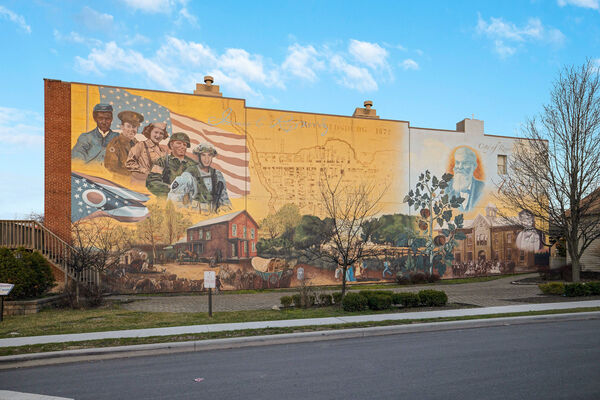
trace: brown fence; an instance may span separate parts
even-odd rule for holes
[[[76,272],[69,267],[69,260],[75,250],[66,242],[53,233],[37,221],[23,220],[0,220],[0,247],[5,247],[15,249],[21,247],[40,253],[55,266],[64,272],[65,276],[75,280]],[[99,272],[91,270],[86,270],[81,273],[78,280],[82,283],[91,284],[96,284],[100,281]]]

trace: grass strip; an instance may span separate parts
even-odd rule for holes
[[[451,304],[441,308],[395,308],[388,310],[377,311],[347,312],[337,306],[302,309],[295,308],[280,310],[249,310],[225,312],[215,312],[211,319],[206,312],[191,313],[147,312],[123,310],[119,304],[113,304],[103,308],[82,310],[66,309],[47,309],[35,314],[7,317],[0,325],[0,338],[11,338],[31,336],[125,330],[225,323],[230,323],[310,318],[318,318],[402,312],[427,311],[466,308],[466,305]]]
[[[488,319],[506,317],[529,316],[548,315],[600,311],[600,307],[587,307],[585,308],[521,312],[453,317],[448,317],[417,319],[374,321],[316,326],[290,327],[254,329],[205,333],[135,338],[106,339],[76,342],[52,343],[35,345],[8,347],[0,348],[0,356],[4,356],[55,351],[95,348],[132,345],[203,340],[242,337],[307,332],[312,332],[336,329],[342,330],[344,329],[403,325],[419,323]]]

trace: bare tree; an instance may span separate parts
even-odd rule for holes
[[[541,114],[528,120],[523,130],[523,139],[517,144],[509,161],[509,168],[500,186],[497,200],[508,209],[529,210],[538,221],[543,222],[537,228],[549,234],[551,229],[558,231],[565,241],[572,264],[572,280],[578,282],[580,278],[580,257],[593,241],[600,238],[600,218],[594,215],[593,209],[600,199],[600,78],[593,63],[589,61],[580,67],[572,66],[562,69],[552,88],[549,104],[545,105]]]
[[[72,224],[72,249],[68,259],[68,268],[75,278],[74,286],[75,292],[75,303],[79,306],[80,290],[80,285],[86,272],[97,273],[103,273],[110,269],[118,266],[121,258],[131,247],[130,241],[131,233],[111,219],[107,218],[97,218],[88,220],[80,220]],[[88,292],[96,293],[102,288],[92,285],[87,285]]]
[[[320,178],[321,204],[323,208],[330,234],[329,239],[318,245],[309,247],[310,251],[341,268],[342,276],[342,298],[346,293],[346,274],[349,267],[365,258],[378,256],[381,252],[381,248],[370,241],[377,224],[367,223],[381,213],[381,201],[388,187],[381,188],[375,183],[361,183],[349,186],[344,183],[341,176],[337,179],[333,179],[324,174]]]

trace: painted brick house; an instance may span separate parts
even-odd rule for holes
[[[486,215],[477,215],[475,219],[465,221],[464,228],[459,230],[466,234],[467,239],[459,242],[458,246],[454,250],[454,260],[456,263],[467,262],[498,261],[509,262],[513,262],[517,268],[525,268],[529,265],[535,265],[535,252],[520,250],[516,244],[516,239],[522,228],[509,222],[504,219],[497,216],[497,209],[495,205],[489,204],[486,208]]]
[[[187,228],[185,239],[177,242],[176,247],[180,250],[187,250],[199,259],[234,260],[248,259],[257,256],[256,245],[258,238],[258,225],[247,211],[243,210],[202,221]]]

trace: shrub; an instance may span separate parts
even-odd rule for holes
[[[411,272],[409,276],[410,280],[412,284],[420,284],[427,283],[427,277],[425,273],[421,271],[417,271],[415,272]]]
[[[570,283],[564,285],[564,292],[565,296],[570,297],[576,297],[585,296],[589,294],[588,289],[585,284],[581,283]]]
[[[54,277],[51,270],[51,266],[42,255],[36,252],[31,252],[23,248],[20,248],[14,251],[6,248],[0,248],[0,282],[11,283],[14,287],[8,297],[9,300],[16,300],[40,297],[47,291],[54,286]]]
[[[368,299],[358,293],[354,293],[350,292],[345,295],[342,301],[342,306],[345,311],[362,311],[367,309],[368,305]]]
[[[428,272],[426,275],[427,282],[430,283],[434,283],[440,280],[440,278],[439,274],[435,273],[429,274]]]
[[[314,295],[309,295],[306,297],[306,301],[305,308],[311,307],[315,305],[316,303],[316,296]]]
[[[565,287],[564,283],[560,282],[549,282],[551,283],[543,284],[539,284],[538,286],[542,292],[543,294],[552,295],[563,295],[565,291]]]
[[[368,299],[373,296],[382,295],[389,296],[390,298],[393,294],[393,291],[389,290],[380,290],[382,291],[374,290],[362,290],[358,293],[364,296]]]
[[[302,307],[302,296],[299,294],[295,294],[291,296],[294,307],[298,308]]]
[[[421,290],[418,294],[419,299],[421,304],[428,307],[443,306],[446,304],[448,299],[446,293],[442,291],[432,290]]]
[[[331,294],[321,294],[318,296],[319,302],[319,304],[323,306],[331,306],[333,303],[333,299]]]
[[[400,273],[399,272],[396,276],[396,280],[397,284],[402,285],[406,285],[410,284],[410,278]]]
[[[593,282],[589,282],[586,284],[590,295],[600,295],[600,281],[597,281]]]
[[[293,301],[292,297],[290,296],[282,296],[280,299],[281,305],[285,308],[290,307]]]
[[[368,299],[368,307],[372,310],[381,310],[390,309],[392,304],[392,296],[384,294],[372,294]]]
[[[392,302],[395,304],[399,304],[407,308],[412,307],[416,307],[420,305],[420,300],[418,294],[414,293],[404,292],[399,293],[395,293],[392,297]]]
[[[342,300],[342,293],[340,292],[336,292],[332,293],[332,296],[334,304],[341,304]]]

